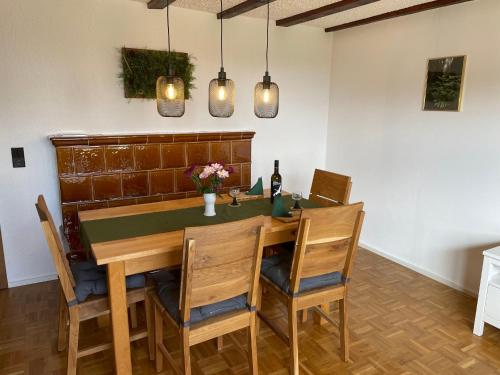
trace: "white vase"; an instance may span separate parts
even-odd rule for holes
[[[214,193],[204,193],[203,196],[205,204],[205,209],[204,216],[214,216],[216,215],[215,208],[216,194]]]

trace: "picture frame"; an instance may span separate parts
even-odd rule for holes
[[[467,61],[467,55],[459,55],[457,56],[452,56],[428,59],[426,67],[426,78],[423,98],[422,111],[453,112],[461,112],[462,106],[465,78],[465,72]]]

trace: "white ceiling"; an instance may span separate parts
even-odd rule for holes
[[[362,6],[357,8],[304,23],[307,25],[325,28],[341,24],[408,7],[429,2],[433,0],[381,0],[374,3]],[[313,9],[340,1],[341,0],[276,0],[270,4],[270,18],[275,20],[287,17]],[[218,0],[176,0],[172,6],[194,9],[214,13],[219,13],[220,3]],[[266,18],[266,5],[244,14],[244,16],[259,18]],[[226,9],[243,2],[245,0],[223,0],[224,9]],[[133,0],[146,3],[150,0]]]

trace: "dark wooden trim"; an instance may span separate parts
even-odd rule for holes
[[[0,227],[0,290],[3,289],[7,289],[8,287],[8,283],[5,264],[4,253],[2,240],[1,229]]]
[[[90,135],[72,136],[58,135],[50,136],[49,139],[55,147],[89,145],[107,145],[130,144],[174,143],[196,142],[238,140],[246,140],[253,139],[255,132],[251,131],[236,131],[232,132],[204,132],[182,133],[159,133],[100,135]]]
[[[320,18],[330,15],[342,12],[362,6],[372,3],[380,1],[381,0],[344,0],[331,4],[302,13],[298,14],[285,18],[276,21],[276,26],[282,26],[286,27],[291,26],[309,21]]]
[[[435,9],[442,7],[454,5],[466,2],[473,1],[471,0],[437,0],[427,3],[425,3],[402,9],[355,21],[331,27],[325,29],[325,32],[333,32],[346,29],[381,21],[417,13]]]
[[[169,5],[176,1],[174,0],[150,0],[147,5],[148,7],[148,9],[162,9],[166,8],[167,4]]]
[[[262,6],[267,5],[267,0],[248,0],[225,10],[217,14],[217,18],[220,19],[221,17],[225,19],[231,18],[242,14]],[[269,0],[270,4],[276,0]]]

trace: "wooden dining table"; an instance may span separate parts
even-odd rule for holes
[[[132,374],[130,339],[126,293],[126,276],[179,265],[181,265],[183,241],[183,230],[171,231],[137,236],[131,232],[131,237],[102,241],[89,241],[87,245],[98,265],[107,265],[108,290],[111,314],[111,323],[113,334],[113,344],[116,374]],[[191,208],[200,207],[199,215],[203,215],[203,197],[198,197],[184,199],[85,211],[79,212],[79,217],[82,227],[91,222],[98,223],[102,220],[111,219],[122,220],[128,216],[141,215],[153,213],[166,213]],[[284,221],[270,217],[266,228],[265,247],[295,240],[299,221]],[[217,199],[217,204],[228,204],[233,199],[226,194]],[[243,199],[263,199],[262,196],[247,196]],[[270,194],[266,190],[265,197]],[[230,208],[236,211],[240,208]]]

